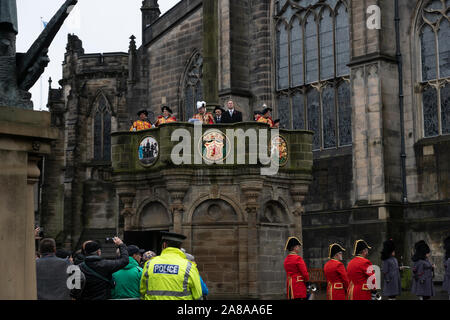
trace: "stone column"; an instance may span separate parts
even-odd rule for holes
[[[304,208],[302,204],[308,192],[309,184],[291,184],[290,192],[294,205],[294,209],[292,213],[294,222],[294,234],[291,236],[297,236],[303,243],[302,222],[302,215],[304,212]],[[303,257],[303,245],[301,248],[301,254]]]
[[[175,171],[168,170],[163,172],[165,182],[167,190],[170,194],[171,201],[170,202],[170,209],[173,216],[173,232],[183,234],[182,221],[183,223],[183,215],[185,211],[185,208],[183,203],[186,193],[189,189],[191,180],[191,172],[189,171],[181,172],[181,174],[176,174]]]
[[[45,112],[37,112],[5,107],[0,107],[0,239],[0,300],[37,299],[36,284],[35,250],[34,227],[35,220],[34,213],[34,185],[38,181],[40,174],[37,163],[42,155],[50,153],[50,144],[57,136],[57,130],[50,128],[50,114]]]
[[[258,179],[256,180],[246,181],[241,184],[241,189],[246,201],[245,205],[245,209],[247,213],[247,221],[248,225],[247,242],[247,286],[248,290],[247,294],[249,298],[258,298],[258,271],[259,243],[257,226],[258,218],[258,213],[260,206],[258,200],[262,191],[263,185],[262,179]],[[246,266],[238,266],[240,268]]]
[[[203,82],[202,80],[203,88],[203,98],[207,103],[208,111],[211,111],[214,107],[219,105],[218,80],[218,68],[219,58],[218,56],[219,52],[218,48],[219,42],[219,29],[218,6],[218,0],[204,0],[203,3]]]
[[[124,218],[124,231],[128,231],[134,227],[134,223],[133,219],[135,218],[136,212],[136,208],[133,207],[134,197],[135,199],[135,194],[134,192],[130,192],[118,191],[119,198],[122,202],[124,206],[120,213]]]

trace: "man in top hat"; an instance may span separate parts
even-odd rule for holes
[[[271,116],[272,108],[270,108],[265,105],[262,107],[266,107],[262,110],[262,112],[260,116],[257,116],[257,122],[265,123],[272,127],[274,126],[274,123]]]
[[[347,273],[350,282],[348,292],[348,300],[371,300],[372,296],[372,291],[375,290],[375,272],[371,262],[367,259],[370,247],[364,240],[357,240],[354,245],[353,255],[355,256],[349,263],[347,267]]]
[[[152,128],[152,124],[150,122],[147,118],[148,117],[148,113],[146,110],[142,110],[137,113],[140,119],[134,122],[130,129],[130,131],[137,131],[144,130]]]
[[[176,117],[172,116],[172,110],[167,106],[163,106],[161,109],[162,115],[158,116],[157,120],[155,124],[155,127],[157,127],[162,124],[176,122]]]
[[[324,269],[324,274],[326,278],[327,282],[327,300],[346,300],[346,293],[348,289],[349,285],[349,281],[345,267],[342,262],[343,258],[343,253],[345,249],[337,243],[334,243],[329,246],[329,261],[325,264]]]
[[[435,293],[433,281],[434,273],[434,265],[430,264],[429,257],[431,252],[430,248],[423,239],[415,244],[415,252],[412,258],[413,264],[412,273],[413,271],[413,278],[411,292],[417,296],[418,296],[420,300],[427,300],[436,294]]]
[[[202,296],[202,290],[199,273],[196,265],[187,259],[185,254],[181,250],[182,241],[186,239],[184,235],[168,232],[161,232],[162,242],[162,252],[160,256],[155,257],[146,263],[140,285],[141,300],[199,300]]]
[[[394,240],[390,239],[383,242],[383,249],[381,253],[382,266],[383,278],[383,296],[387,296],[389,300],[395,300],[397,295],[398,297],[401,293],[401,283],[400,268],[397,260],[395,257],[395,245]]]
[[[233,123],[242,122],[242,113],[236,110],[235,111],[235,106],[233,100],[232,101],[231,99],[227,101],[227,110],[224,112],[223,117],[222,123]]]
[[[206,102],[204,101],[198,101],[197,103],[197,107],[198,113],[194,115],[193,119],[196,119],[202,122],[202,124],[214,124],[214,118],[212,114],[206,111]]]
[[[225,111],[220,107],[218,106],[216,106],[214,110],[214,119],[215,123],[223,123],[223,115]]]
[[[286,243],[285,247],[285,251],[289,252],[284,262],[284,266],[287,276],[286,286],[287,288],[287,299],[297,299],[306,300],[307,296],[307,291],[306,282],[309,281],[309,276],[306,265],[303,259],[299,254],[302,245],[299,239],[295,237],[289,237]]]

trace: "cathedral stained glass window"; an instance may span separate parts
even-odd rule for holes
[[[350,86],[349,81],[350,43],[348,1],[344,0],[280,0],[275,3],[276,47],[276,88],[278,100],[277,110],[282,127],[290,129],[306,129],[314,131],[313,150],[320,150],[352,145]]]
[[[94,153],[94,160],[103,161],[111,161],[111,111],[105,97],[101,94],[97,100],[97,104],[94,115],[94,147],[93,145]]]
[[[203,59],[200,53],[196,53],[190,61],[184,77],[184,96],[183,100],[184,110],[184,119],[181,120],[187,120],[193,117],[193,115],[197,113],[196,104],[197,101],[203,101],[202,82],[202,77]]]
[[[450,29],[450,1],[440,0],[425,1],[422,9],[418,26],[420,39],[421,71],[420,84],[422,95],[422,103],[423,133],[424,137],[429,137],[450,134]]]

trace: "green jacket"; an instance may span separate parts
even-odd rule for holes
[[[121,299],[140,298],[140,294],[139,289],[140,285],[140,281],[142,273],[142,269],[134,258],[129,257],[129,264],[124,268],[116,272],[112,275],[113,279],[116,283],[115,288],[112,289],[111,294],[112,299]]]

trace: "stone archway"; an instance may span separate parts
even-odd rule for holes
[[[169,229],[172,224],[169,213],[166,207],[161,203],[157,201],[151,201],[144,205],[139,215],[139,219],[138,226],[139,224],[139,229],[143,230],[150,229]]]

